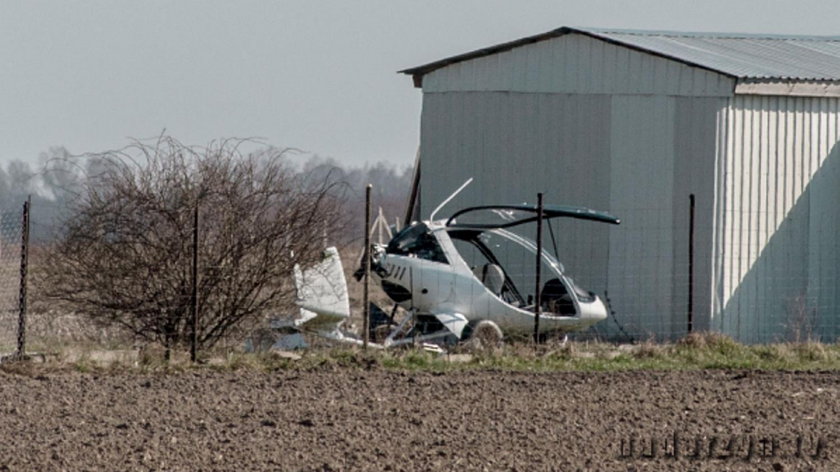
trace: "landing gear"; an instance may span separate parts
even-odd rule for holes
[[[503,333],[495,322],[488,320],[479,320],[470,322],[465,329],[464,338],[464,344],[468,347],[475,350],[482,351],[493,350],[501,347],[503,340]]]

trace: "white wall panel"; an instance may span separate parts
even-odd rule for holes
[[[838,257],[836,241],[840,223],[840,166],[837,162],[840,157],[836,144],[840,134],[838,99],[822,98],[747,96],[734,97],[731,107],[722,117],[726,122],[727,145],[720,164],[725,171],[721,192],[724,196],[722,250],[717,255],[721,269],[720,299],[722,303],[716,319],[722,330],[744,341],[759,342],[776,341],[809,335],[833,340],[838,334],[840,306],[837,299]]]

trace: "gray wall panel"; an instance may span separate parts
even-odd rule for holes
[[[676,100],[674,131],[674,176],[673,211],[674,233],[673,295],[674,305],[672,320],[675,334],[682,334],[687,330],[689,286],[689,253],[690,195],[695,194],[695,215],[693,269],[693,326],[695,330],[707,330],[711,327],[713,282],[712,273],[716,199],[715,184],[716,143],[718,138],[718,113],[726,107],[728,100],[718,98],[703,98],[681,97]]]
[[[624,219],[621,227],[607,229],[591,223],[559,222],[553,227],[562,261],[581,284],[601,293],[608,289],[619,322],[635,335],[679,336],[685,332],[688,284],[688,194],[697,195],[694,303],[696,327],[718,329],[745,342],[762,342],[810,336],[833,341],[840,333],[840,249],[837,242],[840,229],[840,99],[743,95],[733,97],[733,79],[579,35],[572,34],[439,69],[424,78],[424,102],[421,123],[422,188],[421,203],[423,217],[470,176],[477,180],[441,213],[442,217],[463,206],[490,203],[534,202],[537,191],[544,191],[547,202],[579,205],[608,210]],[[617,325],[609,321],[597,327],[603,334],[617,334]]]
[[[732,95],[735,85],[734,80],[719,74],[578,34],[571,34],[524,46],[508,51],[453,64],[430,73],[423,77],[423,91],[429,93],[456,91],[507,91],[516,92],[594,94],[648,94],[727,97]]]
[[[675,105],[674,99],[660,96],[614,96],[612,100],[611,133],[610,198],[610,210],[624,218],[622,225],[611,231],[608,287],[616,317],[626,331],[654,336],[668,336],[676,327],[672,325],[673,302],[673,206],[674,144],[673,129]]]
[[[546,204],[580,205],[604,210],[609,209],[610,182],[609,159],[610,100],[608,96],[501,93],[500,92],[425,94],[422,118],[421,157],[423,163],[421,215],[426,219],[432,210],[466,179],[473,176],[474,182],[438,215],[444,217],[465,206],[495,203],[534,203],[538,192],[543,192]],[[606,257],[610,230],[606,225],[576,221],[558,221],[552,227],[560,258],[571,275],[583,285],[600,293],[606,289]],[[551,245],[551,233],[546,229],[546,244]]]

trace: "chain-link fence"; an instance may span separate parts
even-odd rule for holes
[[[837,274],[839,247],[836,236],[840,223],[829,213],[808,219],[794,212],[777,228],[765,228],[764,232],[744,231],[732,226],[714,228],[698,216],[693,227],[690,212],[680,208],[628,209],[614,211],[623,220],[620,226],[589,222],[554,222],[544,228],[543,247],[563,264],[563,275],[574,280],[575,286],[598,295],[608,306],[610,316],[575,338],[623,342],[653,340],[672,341],[692,331],[715,330],[747,343],[816,340],[833,343],[840,335],[840,278]],[[133,338],[116,329],[99,326],[84,317],[53,302],[44,302],[36,270],[30,273],[26,332],[20,329],[22,262],[24,248],[24,213],[22,201],[0,213],[0,356],[17,352],[20,335],[25,333],[28,351],[49,351],[75,343],[131,345]],[[33,203],[31,228],[33,269],[37,269],[43,249],[53,240],[58,204],[38,200]],[[533,291],[534,258],[521,248],[495,254],[507,277],[521,287],[524,298]],[[249,332],[270,325],[264,320],[249,324],[221,344],[240,349]],[[360,285],[347,275],[354,321],[362,311]],[[349,260],[344,269],[350,273],[357,268],[359,247],[343,255]],[[386,312],[392,308],[391,301],[376,288],[373,297]],[[189,291],[172,303],[188,304]],[[543,285],[549,283],[549,270],[542,270]],[[293,315],[294,307],[289,312],[272,315]],[[522,235],[533,239],[534,233]]]
[[[834,343],[840,335],[840,245],[837,238],[840,226],[835,210],[795,209],[783,217],[774,215],[773,225],[768,215],[732,211],[713,222],[710,204],[687,198],[683,205],[671,205],[658,208],[634,208],[629,206],[613,210],[622,221],[618,226],[566,219],[551,220],[543,226],[543,248],[560,262],[567,285],[593,292],[608,305],[609,316],[583,333],[575,333],[575,338],[625,342],[654,340],[672,342],[694,331],[718,331],[746,343],[758,343],[815,340]],[[487,251],[492,252],[508,283],[515,286],[528,306],[535,292],[535,262],[528,248],[501,242],[497,234],[481,235]],[[468,246],[457,248],[470,267],[481,267],[487,260],[476,262],[469,256],[476,251]],[[542,291],[551,289],[552,269],[546,265],[542,269]],[[536,230],[533,225],[514,229],[524,238],[535,239]],[[565,313],[574,315],[575,309],[570,305]]]
[[[840,247],[837,236],[840,226],[835,210],[817,211],[797,208],[783,216],[731,211],[712,223],[709,210],[698,206],[694,218],[689,200],[684,207],[614,210],[622,220],[621,226],[593,229],[578,223],[555,227],[556,244],[547,236],[549,251],[556,249],[567,275],[608,302],[611,315],[579,337],[616,341],[675,340],[692,331],[718,331],[744,343],[797,342],[811,340],[834,343],[840,336]]]
[[[0,212],[0,356],[19,354],[25,352],[25,342],[26,338],[25,321],[26,279],[28,233],[29,201],[16,208],[8,208]]]

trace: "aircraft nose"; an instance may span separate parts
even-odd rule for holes
[[[608,311],[606,306],[600,298],[596,296],[593,302],[586,304],[581,304],[582,317],[595,321],[601,321],[607,319]]]
[[[608,310],[606,306],[601,300],[599,297],[595,297],[599,307],[599,320],[603,320],[607,318],[608,314]]]

